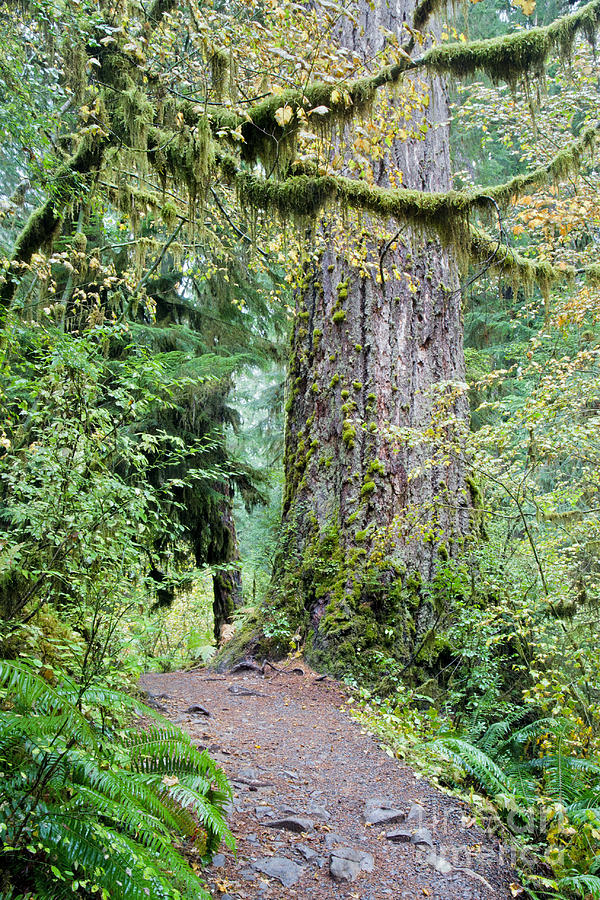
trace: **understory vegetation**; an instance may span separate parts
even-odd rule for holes
[[[358,53],[344,44],[353,13],[335,3],[138,0],[0,0],[0,770],[0,896],[9,900],[184,900],[209,897],[201,871],[221,843],[236,847],[225,818],[231,792],[224,772],[178,728],[145,704],[136,682],[145,670],[173,670],[258,654],[298,654],[351,685],[357,718],[390,752],[472,803],[474,816],[497,830],[516,858],[514,896],[545,900],[600,899],[600,184],[597,162],[600,0],[576,4],[555,0],[484,0],[453,11],[437,0],[407,5],[414,27],[378,30]],[[451,162],[453,184],[429,191],[431,172]],[[389,366],[377,384],[372,360]]]

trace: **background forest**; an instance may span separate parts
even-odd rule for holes
[[[270,0],[208,2],[0,2],[0,309],[0,897],[205,897],[201,868],[222,839],[233,844],[224,816],[230,786],[206,753],[137,698],[135,683],[142,671],[231,662],[248,652],[282,655],[305,651],[310,662],[354,686],[357,714],[400,757],[469,798],[518,850],[521,881],[514,894],[536,898],[600,897],[600,376],[599,174],[594,156],[600,76],[595,44],[600,5],[546,0],[483,0],[452,10],[430,0],[410,6],[399,34],[382,27],[364,55],[344,42],[354,14],[326,0],[311,8]],[[428,253],[440,260],[446,304],[456,309],[456,367],[436,383],[419,419],[359,418],[383,397],[362,376],[365,349],[350,328],[345,333],[355,355],[347,370],[327,328],[316,326],[309,300],[327,295],[331,334],[350,323],[357,278],[411,301],[433,277],[418,268]],[[444,198],[437,206],[419,196],[407,166],[383,170],[398,145],[418,155],[443,139],[450,118],[449,143],[420,187]],[[335,523],[318,517],[324,486],[345,453],[349,466]],[[403,460],[406,502],[385,495],[384,444]],[[325,380],[335,395],[337,446],[316,429]],[[383,524],[371,498],[381,490],[391,518]],[[449,148],[453,172],[435,182]],[[333,369],[314,369],[318,345]],[[153,721],[144,732],[134,727],[142,713]],[[423,488],[441,472],[443,487]],[[447,352],[433,341],[433,360]],[[376,455],[363,451],[371,433]]]

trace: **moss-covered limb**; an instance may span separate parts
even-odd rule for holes
[[[281,181],[268,181],[244,172],[237,171],[228,159],[227,175],[235,181],[242,201],[257,207],[276,209],[284,216],[291,215],[311,217],[332,202],[372,212],[381,216],[401,220],[435,231],[444,241],[455,242],[464,236],[468,217],[471,212],[490,210],[491,201],[503,207],[521,195],[552,181],[556,182],[579,169],[583,155],[594,146],[597,134],[597,125],[584,130],[580,137],[559,153],[547,164],[524,175],[519,175],[502,184],[464,192],[454,191],[431,193],[401,189],[393,190],[370,186],[363,182],[340,176],[325,176],[295,175]]]
[[[107,141],[96,137],[92,142],[82,141],[76,153],[56,171],[53,181],[53,189],[48,199],[32,213],[17,238],[11,257],[10,268],[14,271],[21,265],[29,263],[36,252],[51,239],[62,221],[65,208],[82,186],[82,180],[101,165]],[[18,287],[18,280],[9,273],[0,287],[0,308],[7,308],[11,303]]]
[[[541,74],[551,52],[557,51],[561,57],[568,57],[577,34],[583,33],[592,41],[600,24],[600,0],[593,0],[578,11],[560,18],[547,27],[534,28],[488,40],[448,44],[432,48],[420,58],[411,59],[412,41],[402,47],[407,57],[381,69],[373,75],[333,85],[319,81],[307,86],[303,91],[291,89],[264,99],[250,107],[244,116],[225,110],[210,112],[213,130],[242,127],[244,140],[243,151],[246,159],[252,161],[264,155],[272,143],[281,144],[293,137],[301,121],[295,113],[301,108],[305,113],[318,107],[321,113],[318,118],[321,127],[329,121],[346,120],[364,111],[372,102],[379,88],[397,83],[406,71],[423,68],[442,73],[451,73],[461,78],[484,70],[493,80],[513,82],[526,73]],[[413,25],[417,29],[423,27],[429,17],[443,4],[443,0],[422,0],[416,9]],[[292,116],[285,125],[278,124],[274,114],[285,105],[291,108]]]
[[[466,226],[467,217],[474,204],[471,194],[452,191],[445,193],[427,193],[414,190],[392,190],[369,186],[363,182],[340,176],[326,176],[312,177],[304,175],[293,176],[279,182],[256,177],[241,171],[236,178],[236,184],[242,201],[254,207],[276,210],[285,216],[312,217],[331,202],[338,202],[343,206],[369,211],[381,216],[410,222],[442,233],[449,229],[462,232]]]
[[[486,269],[511,280],[526,290],[530,290],[537,285],[545,295],[553,286],[561,281],[573,279],[576,273],[572,267],[558,268],[547,262],[541,262],[523,256],[511,248],[501,244],[494,238],[481,229],[471,226],[468,243],[466,245],[466,254],[471,261],[483,264]]]
[[[583,33],[592,43],[600,23],[600,0],[593,0],[575,12],[560,18],[549,26],[532,28],[508,35],[482,41],[449,44],[435,47],[426,53],[420,62],[429,69],[442,73],[451,73],[459,77],[469,76],[483,70],[495,81],[505,81],[512,83],[527,73],[541,74],[551,52],[557,51],[562,59],[569,56],[577,35]]]
[[[501,185],[480,189],[479,194],[483,196],[488,196],[504,207],[511,201],[526,193],[544,186],[549,183],[557,183],[578,172],[584,155],[593,151],[600,126],[596,124],[583,130],[577,139],[569,143],[564,149],[560,151],[545,165],[537,168],[523,175],[518,175]]]
[[[562,282],[572,282],[576,276],[581,277],[591,286],[600,285],[600,266],[594,265],[576,269],[570,266],[558,266],[525,257],[513,249],[504,245],[499,245],[497,240],[481,229],[471,226],[467,254],[471,261],[485,264],[486,268],[516,282],[522,287],[531,288],[536,285],[545,293],[553,286]]]

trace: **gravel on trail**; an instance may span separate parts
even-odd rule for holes
[[[144,675],[139,682],[151,701],[159,697],[165,715],[189,733],[198,747],[207,749],[231,780],[234,794],[228,821],[237,841],[237,855],[222,847],[205,874],[214,896],[226,900],[399,900],[491,900],[511,897],[510,883],[516,881],[508,850],[475,824],[466,804],[437,790],[408,767],[392,757],[349,716],[344,687],[329,679],[319,679],[305,664],[290,671],[243,671],[220,676],[205,670]]]

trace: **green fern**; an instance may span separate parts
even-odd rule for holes
[[[535,815],[537,806],[546,807],[559,817],[551,820],[547,840],[558,842],[567,865],[566,871],[557,860],[554,883],[557,892],[544,890],[542,896],[532,889],[530,896],[561,899],[579,897],[600,898],[600,858],[593,856],[592,849],[597,843],[594,837],[600,827],[600,761],[576,757],[569,752],[567,738],[570,728],[568,720],[545,718],[523,725],[518,724],[523,715],[516,714],[511,720],[494,723],[476,743],[454,735],[441,736],[427,745],[428,749],[455,764],[495,800],[498,807],[512,814],[506,824],[519,832],[519,841],[523,840],[521,824],[540,821],[540,833],[531,834],[530,839],[537,842],[546,838],[543,822]],[[537,739],[552,735],[552,751],[539,755]]]
[[[41,899],[60,900],[67,896],[97,896],[99,890],[114,900],[175,900],[183,895],[210,900],[199,877],[178,848],[183,844],[202,861],[224,841],[232,850],[235,844],[222,812],[232,793],[223,773],[205,752],[197,751],[188,736],[153,711],[126,694],[94,685],[84,690],[66,675],[52,676],[52,684],[24,662],[0,661],[0,762],[5,800],[0,808],[0,833],[4,848],[0,866],[20,891],[24,884]],[[112,731],[105,723],[109,712],[123,708],[155,720],[149,730]]]

